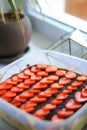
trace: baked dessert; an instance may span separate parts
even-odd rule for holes
[[[62,69],[56,67],[51,65],[41,64],[37,64],[32,66],[27,65],[27,69],[26,67],[23,71],[12,76],[8,79],[1,83],[0,84],[0,97],[20,109],[24,110],[24,111],[33,115],[41,119],[45,120],[49,120],[53,122],[57,121],[61,121],[72,116],[87,102],[87,76],[79,74],[76,73],[70,70]]]

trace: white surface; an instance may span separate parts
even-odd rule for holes
[[[50,44],[52,44],[51,40],[50,40],[44,36],[43,36],[35,31],[32,32],[32,37],[29,45],[30,49],[31,50],[27,53],[29,53],[33,51],[38,50],[47,49],[48,48]]]

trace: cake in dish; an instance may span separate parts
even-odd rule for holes
[[[22,71],[21,72],[14,75],[13,75],[6,80],[1,83],[0,84],[0,97],[13,105],[23,110],[28,113],[32,114],[32,115],[37,117],[43,120],[48,120],[54,122],[58,121],[59,122],[72,116],[87,102],[87,77],[84,75],[78,74],[70,70],[63,69],[61,68],[57,68],[56,66],[43,64],[38,64],[31,66],[27,65],[27,68],[26,68]]]

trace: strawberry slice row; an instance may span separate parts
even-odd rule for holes
[[[76,111],[81,108],[83,104],[81,103],[87,102],[87,86],[84,88],[83,88],[81,92],[76,92],[75,95],[75,99],[72,99],[68,100],[68,101],[65,106],[66,107],[58,111],[58,113],[52,117],[51,121],[55,122],[58,121],[58,122],[63,120],[68,117],[72,116],[75,112]],[[81,79],[80,81],[82,81]]]
[[[78,103],[82,103],[87,102],[87,86],[86,84],[85,88],[83,88],[81,92],[79,92],[75,93],[75,99]]]
[[[52,87],[48,88],[47,89],[47,84],[48,84],[50,83],[46,81],[51,81],[52,84],[53,80],[54,79],[49,79],[47,76],[48,79],[42,83],[41,81],[42,81],[42,80],[33,86],[32,88],[33,90],[32,91],[35,90],[33,91],[38,91],[39,89],[38,96],[36,96],[30,99],[31,104],[32,103],[36,103],[38,106],[38,103],[42,103],[47,101],[48,98],[52,97],[52,95],[56,94],[58,91],[58,89],[61,89],[61,86],[63,87],[63,85],[59,85],[58,84],[59,87],[55,89],[56,88],[50,88]],[[54,109],[55,109],[56,105],[52,103],[50,104],[46,104],[45,108],[44,109],[44,110],[48,108],[50,109],[48,110],[53,109],[49,107],[55,106]],[[28,108],[26,110],[26,107],[25,107],[27,103],[27,102],[23,105],[22,105],[21,109],[25,110],[26,112]],[[43,89],[46,88],[46,90],[42,92],[43,91],[40,92],[41,89]],[[34,105],[33,108],[31,111],[31,112],[35,110]],[[55,80],[58,80],[56,79],[58,78],[54,77]],[[34,114],[36,115],[35,112]],[[41,116],[43,119],[42,115]],[[28,90],[30,91],[32,90]],[[60,103],[62,103],[61,101]]]
[[[43,108],[43,110],[42,108],[34,113],[34,115],[38,117],[43,119],[44,117],[44,120],[46,115],[47,116],[50,112],[50,110],[51,110],[55,109],[57,104],[61,104],[65,98],[66,99],[68,97],[68,93],[69,94],[74,90],[75,90],[82,85],[82,82],[81,82],[75,81],[77,82],[73,82],[71,87],[70,85],[68,88],[69,89],[63,90],[63,93],[59,94],[55,100],[50,103],[54,103],[52,104],[46,104]],[[62,121],[64,117],[65,118],[69,117],[74,114],[74,110],[80,109],[79,108],[83,105],[78,103],[72,99],[70,99],[66,106],[67,107],[63,109],[59,111],[58,110],[58,114],[54,116],[57,118],[55,120],[53,116],[52,121],[54,120],[58,121],[59,119],[59,117]],[[54,83],[54,85],[51,85],[53,89],[54,88],[58,88],[59,87],[57,83]],[[75,75],[71,78],[75,78],[77,76]],[[45,113],[44,115],[45,111],[47,111],[47,113],[45,116]],[[63,87],[62,85],[61,89]],[[84,80],[79,80],[82,81]],[[42,114],[41,112],[42,111]]]
[[[42,119],[45,119],[48,114],[50,114],[51,110],[55,110],[57,106],[58,105],[59,105],[63,103],[63,99],[64,101],[68,96],[68,94],[61,93],[56,97],[57,98],[53,100],[49,103],[45,104],[45,106],[44,106],[40,109],[36,111],[33,115],[38,117]],[[42,97],[44,98],[45,97],[46,99],[47,96],[45,95],[50,94],[52,95],[49,95],[49,97],[57,93],[59,91],[57,90],[63,88],[63,85],[58,85],[60,84],[56,83],[56,86],[54,82],[52,86],[51,84],[51,87],[49,89],[45,90],[41,96]],[[58,87],[54,88],[56,87],[53,87],[53,85]],[[45,99],[42,101],[44,102]],[[48,113],[45,113],[46,112]]]
[[[77,102],[73,99],[71,99],[66,103],[65,108],[62,109],[58,111],[56,115],[54,115],[51,119],[52,123],[53,122],[59,121],[57,122],[64,120],[64,119],[69,117],[73,115],[75,112],[77,110],[81,108],[82,104]]]
[[[21,99],[21,100],[22,101],[19,100],[19,102],[21,102],[26,100],[22,100],[23,99],[29,99],[33,97],[34,95],[35,94],[40,92],[40,88],[41,89],[47,88],[47,84],[44,84],[40,82],[38,82],[32,87],[33,88],[27,91],[22,92],[19,96]],[[54,91],[51,91],[51,89],[48,89],[48,92],[47,90],[46,93],[43,94],[41,93],[37,96],[39,97],[34,97],[34,98],[30,100],[33,102],[39,102],[37,103],[41,102],[46,101],[46,100],[49,96],[49,93],[50,92],[54,94]],[[22,88],[20,89],[28,88],[28,86],[23,83],[21,83],[17,85],[17,88]],[[16,103],[16,100],[18,103],[18,99],[17,101],[16,98],[14,98],[11,103]],[[54,82],[51,78],[51,81],[49,78],[48,81],[52,82],[50,83]],[[53,95],[51,94],[50,94],[51,97]],[[46,98],[43,97],[44,95],[45,97]],[[48,93],[48,94],[46,94],[47,92]],[[53,89],[52,88],[52,90],[53,90]],[[44,99],[45,99],[45,100],[44,101]]]
[[[34,95],[35,94],[40,92],[40,88],[41,89],[47,88],[47,84],[44,84],[40,82],[38,82],[32,87],[33,88],[27,91],[22,92],[19,96],[21,99],[22,97],[21,101],[22,103],[22,99],[26,99],[24,98],[28,99],[33,97]],[[46,101],[46,98],[50,97],[49,96],[49,91],[51,92],[51,90],[48,90],[48,92],[47,90],[48,94],[45,94],[47,93],[41,94],[41,92],[37,98],[35,97],[32,99],[30,99],[34,102],[41,102]],[[17,89],[18,88],[24,89],[22,88],[27,88],[27,85],[24,84],[23,86],[23,83],[21,83],[17,85]],[[15,97],[12,101],[12,103],[15,103],[16,102],[16,98]],[[49,79],[47,80],[53,82],[52,78],[51,80]],[[43,96],[45,96],[45,100],[44,100]],[[53,91],[52,91],[53,94],[55,92]],[[50,94],[51,97],[53,95],[51,94]],[[19,101],[20,103],[20,100]],[[17,100],[17,102],[18,102],[18,101]]]
[[[35,73],[31,71],[33,70],[28,68],[23,71],[19,73],[18,74],[11,77],[4,82],[0,84],[0,95],[2,98],[7,100],[8,101],[7,97],[5,97],[5,93],[9,91],[10,90],[12,91],[10,93],[14,92],[13,93],[15,92],[16,94],[21,92],[30,87],[30,85],[32,85],[36,83],[37,81],[41,80],[42,77],[41,76],[37,76],[34,74]],[[9,95],[8,96],[9,98]]]
[[[63,118],[65,118],[69,117],[74,114],[75,111],[79,109],[82,105],[82,104],[77,102],[73,99],[70,99],[67,103],[65,107],[67,107],[63,109],[58,111],[57,115],[54,115],[51,120],[52,121],[58,121],[60,120],[58,119],[63,120]],[[67,91],[64,91],[57,96],[55,100],[51,101],[52,104],[56,106],[57,105],[61,104],[63,101],[64,100],[68,97],[68,89],[65,90]],[[70,90],[69,93],[70,93],[74,90]],[[51,110],[49,109],[51,108],[47,109],[47,110]],[[35,115],[37,115],[36,113]]]

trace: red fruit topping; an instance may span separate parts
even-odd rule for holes
[[[56,105],[48,104],[47,104],[42,108],[45,110],[54,110],[56,107]]]
[[[68,94],[60,93],[57,97],[56,99],[59,100],[63,100],[67,98],[68,96]]]
[[[73,71],[68,71],[67,73],[66,71],[65,77],[71,79],[76,78],[76,73],[72,72]]]
[[[64,87],[64,86],[57,83],[53,83],[52,85],[51,83],[51,88],[58,89],[60,89]]]
[[[65,118],[70,116],[74,114],[74,111],[70,110],[63,109],[58,111],[58,116],[61,118]]]
[[[64,85],[65,85],[71,82],[71,80],[64,77],[59,80],[59,84]]]
[[[71,110],[76,110],[78,109],[83,105],[77,102],[73,99],[71,99],[67,102],[66,107],[66,109]]]
[[[82,75],[80,76],[79,77],[78,75],[77,80],[82,82],[87,81],[87,77]]]
[[[81,92],[76,92],[75,95],[75,100],[80,103],[87,102],[87,97],[82,97],[82,96]]]
[[[65,76],[66,71],[64,70],[57,70],[56,73],[56,75],[60,77]]]
[[[47,65],[46,72],[50,73],[51,72],[56,72],[57,71],[57,67],[49,65],[48,67]]]

